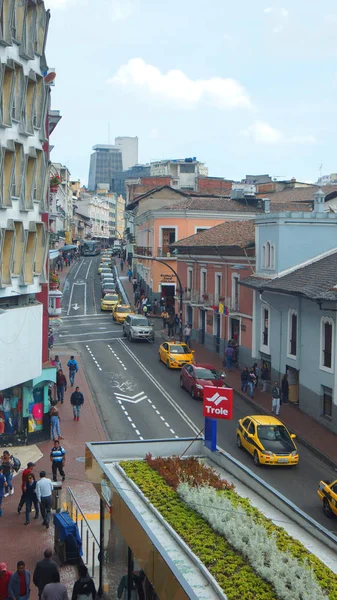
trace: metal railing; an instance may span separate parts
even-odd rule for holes
[[[66,492],[66,510],[73,521],[75,522],[78,527],[82,543],[82,548],[83,554],[82,558],[89,571],[91,576],[94,580],[96,587],[99,587],[99,557],[100,551],[99,534],[99,530],[95,533],[93,530],[79,504],[71,488],[67,487]],[[99,528],[99,519],[95,522],[97,522]]]
[[[141,256],[148,256],[152,257],[153,252],[151,247],[135,246],[134,250],[134,254],[137,254]]]

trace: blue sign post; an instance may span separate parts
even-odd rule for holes
[[[205,446],[212,451],[216,451],[217,441],[217,421],[218,420],[207,417],[205,417],[205,423],[204,434]]]

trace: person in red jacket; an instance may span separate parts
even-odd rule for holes
[[[18,506],[17,513],[18,511],[19,515],[25,503],[25,484],[27,483],[28,479],[28,475],[33,474],[33,468],[35,467],[35,463],[31,462],[27,463],[27,468],[23,470],[22,475],[22,480],[21,489],[22,493]]]
[[[1,564],[0,562],[0,600],[7,600],[9,597],[8,587],[10,579],[12,575],[12,573],[11,572],[7,570],[7,566],[6,563],[2,562]]]

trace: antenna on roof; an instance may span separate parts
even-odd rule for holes
[[[322,174],[323,164],[322,162],[320,166],[319,165],[320,178],[322,178]]]

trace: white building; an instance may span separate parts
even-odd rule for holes
[[[48,158],[45,151],[48,146],[47,120],[49,104],[49,87],[43,79],[48,70],[44,53],[49,17],[42,0],[15,0],[0,2],[0,244],[0,446],[34,441],[47,430],[48,400],[48,387],[45,383],[55,378],[55,368],[42,368],[43,305],[37,301],[36,296],[41,290],[41,284],[47,283],[46,262],[48,249],[47,208],[47,191],[49,183]]]
[[[109,240],[109,219],[110,207],[108,202],[105,198],[101,198],[98,196],[92,196],[85,194],[78,201],[78,212],[86,217],[90,219],[90,237],[105,240]]]
[[[122,153],[122,157],[123,169],[124,171],[137,164],[138,164],[138,137],[119,136],[115,138],[115,145],[120,148]]]
[[[51,193],[50,205],[49,209],[50,231],[62,241],[64,239],[67,243],[71,243],[71,237],[73,214],[73,195],[70,178],[70,173],[68,169],[60,163],[51,163],[50,176],[58,175],[60,179],[60,183],[56,191]]]
[[[163,160],[150,163],[150,177],[163,177],[168,176],[172,178],[171,187],[176,189],[197,191],[197,179],[199,176],[208,177],[208,168],[202,163],[193,158],[170,160]]]

